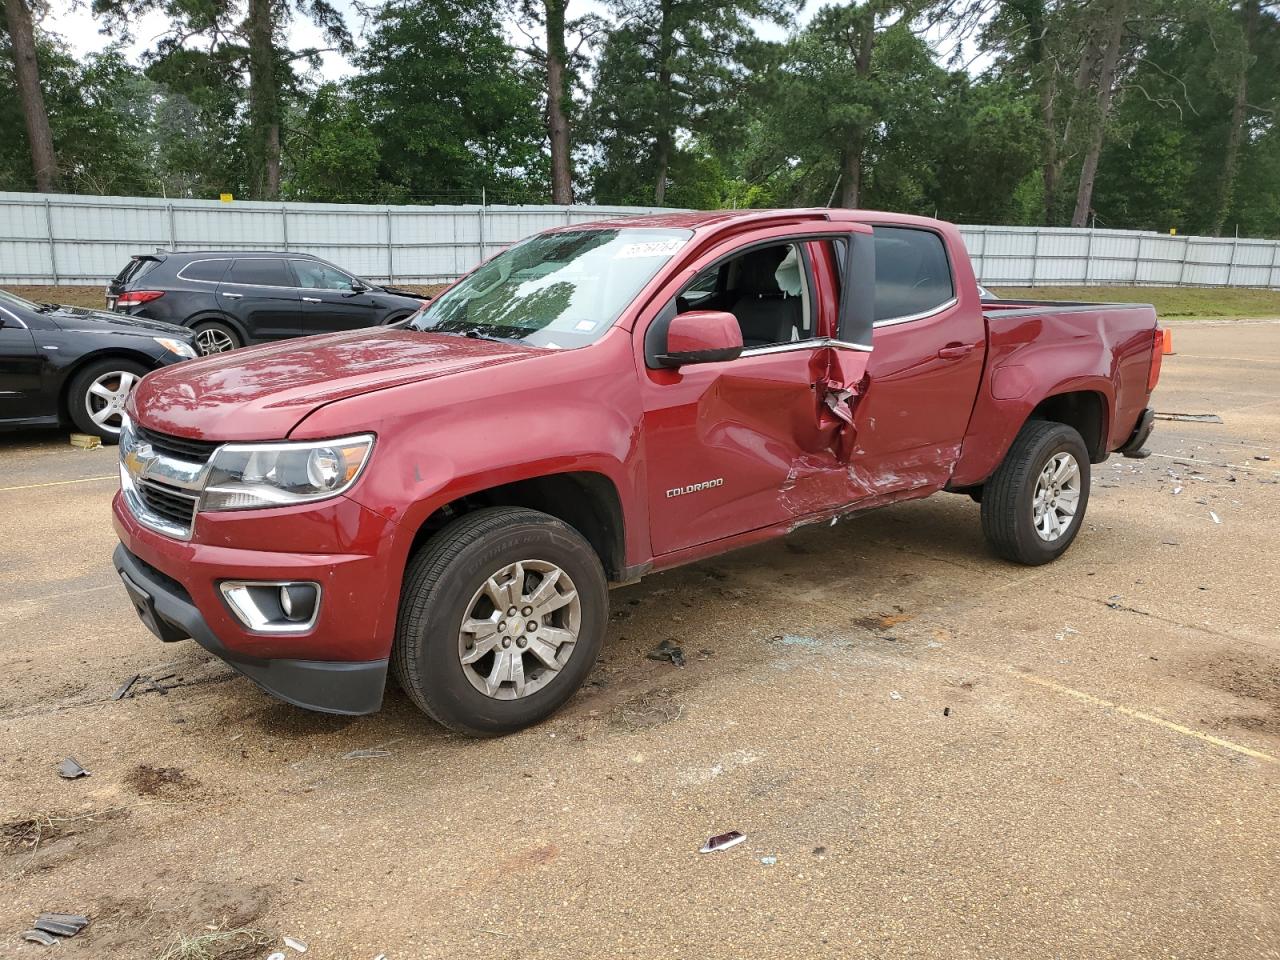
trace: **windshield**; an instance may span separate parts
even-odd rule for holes
[[[567,348],[583,346],[602,335],[649,280],[692,237],[691,231],[621,227],[613,229],[587,229],[535,235],[494,257],[426,307],[410,322],[411,329],[457,333],[517,340],[536,346]]]

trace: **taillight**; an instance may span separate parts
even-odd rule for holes
[[[1152,348],[1152,354],[1147,387],[1149,393],[1154,390],[1160,377],[1165,337],[1165,332],[1157,327],[1154,333]]]
[[[146,290],[136,290],[121,293],[117,300],[117,306],[134,306],[144,304],[156,300],[164,295],[164,291]]]

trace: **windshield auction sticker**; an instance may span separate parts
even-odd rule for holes
[[[657,240],[627,244],[619,248],[613,259],[647,258],[672,256],[687,242],[680,238],[668,238],[670,239]]]

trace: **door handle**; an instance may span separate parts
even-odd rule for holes
[[[302,297],[302,302],[315,303],[320,303],[322,302],[321,298],[307,297]]]
[[[242,294],[227,292],[223,292],[221,295],[227,298],[238,299],[242,298],[244,296]]]
[[[938,350],[937,356],[942,359],[951,360],[960,359],[968,355],[976,346],[972,344],[966,344],[952,343],[943,347]]]

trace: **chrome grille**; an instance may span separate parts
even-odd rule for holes
[[[220,444],[216,442],[198,440],[159,433],[136,425],[134,429],[138,440],[151,445],[155,451],[165,456],[200,464],[206,463]]]
[[[191,528],[199,496],[192,492],[157,481],[139,478],[134,481],[137,492],[142,502],[150,512],[188,530]]]

